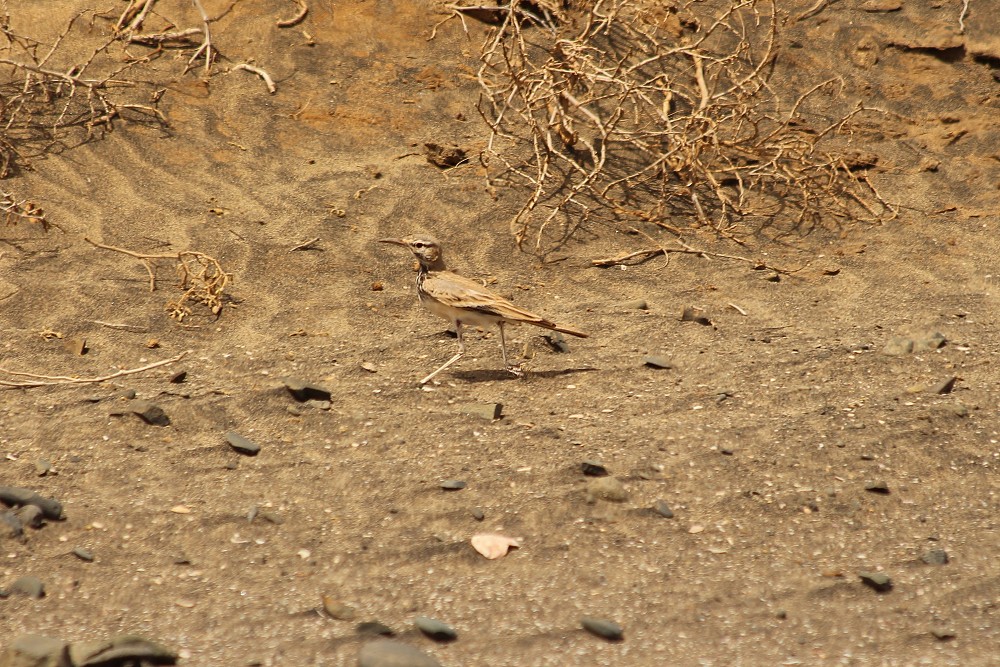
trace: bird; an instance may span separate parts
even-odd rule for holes
[[[416,289],[419,300],[430,312],[450,321],[456,333],[459,351],[444,364],[422,379],[418,385],[424,385],[463,357],[466,350],[461,326],[491,326],[495,324],[499,327],[503,359],[506,370],[517,376],[521,375],[521,367],[508,363],[504,331],[505,323],[524,323],[586,339],[588,334],[571,327],[559,325],[539,315],[524,309],[473,280],[448,270],[444,261],[441,244],[432,235],[417,234],[396,238],[383,238],[379,242],[407,247],[420,264],[416,279]]]

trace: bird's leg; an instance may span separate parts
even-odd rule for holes
[[[509,363],[507,358],[504,328],[504,323],[502,320],[498,322],[500,332],[502,352],[503,359],[506,370],[516,376],[522,376],[522,371],[519,364],[513,365]]]
[[[454,324],[459,347],[458,352],[444,364],[421,380],[418,384],[422,386],[427,383],[440,373],[459,360],[465,354],[465,346],[462,331],[462,323],[457,321]]]

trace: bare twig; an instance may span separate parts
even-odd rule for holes
[[[256,74],[261,77],[264,81],[270,94],[276,94],[276,86],[270,75],[264,70],[258,67],[244,63],[236,65],[231,69],[235,70],[244,70]]]
[[[965,26],[964,19],[967,14],[969,6],[969,0],[962,0],[962,8],[958,19],[959,27],[959,34],[964,34],[965,30]]]
[[[320,241],[320,237],[316,237],[309,240],[299,244],[290,249],[291,252],[296,251],[312,249],[316,243]]]
[[[22,372],[13,371],[0,367],[0,373],[16,377],[34,378],[32,381],[22,382],[0,379],[0,386],[15,388],[31,388],[44,386],[99,383],[125,376],[135,374],[174,363],[185,357],[190,351],[185,351],[173,357],[136,368],[120,370],[104,376],[81,378],[66,376],[51,376]]]

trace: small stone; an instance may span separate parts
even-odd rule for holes
[[[614,477],[609,476],[592,479],[587,485],[587,498],[588,502],[592,502],[596,499],[604,500],[612,502],[624,502],[628,497],[628,493],[621,481]]]
[[[731,456],[735,454],[734,450],[730,448],[720,448],[720,453],[727,456]]]
[[[42,459],[37,459],[35,462],[35,469],[38,476],[43,477],[49,474],[52,470],[52,464],[48,460]]]
[[[581,470],[584,476],[599,477],[603,477],[609,475],[609,472],[605,466],[598,462],[593,460],[586,460],[581,463]]]
[[[681,321],[688,321],[697,323],[706,326],[712,326],[713,324],[707,315],[705,311],[699,308],[689,306],[682,309]]]
[[[40,528],[44,522],[44,512],[37,505],[25,505],[18,509],[14,513],[23,525],[36,529]]]
[[[178,370],[170,375],[169,380],[170,383],[177,384],[183,383],[186,379],[187,375],[187,370]]]
[[[304,402],[309,400],[332,401],[332,393],[327,389],[318,385],[311,384],[296,378],[289,377],[282,380],[283,384],[291,394],[297,401]]]
[[[931,630],[932,637],[940,641],[948,641],[955,638],[957,634],[953,629],[947,628],[935,628]]]
[[[108,640],[75,642],[69,645],[67,652],[72,665],[80,667],[95,667],[99,665],[138,664],[175,664],[178,658],[178,654],[159,644],[134,635],[121,635]]]
[[[238,434],[238,433],[230,431],[225,434],[225,438],[232,448],[238,452],[250,456],[255,456],[259,453],[261,446]]]
[[[36,505],[42,510],[46,518],[60,520],[64,518],[62,506],[57,500],[43,497],[28,489],[17,487],[0,486],[0,501],[9,506]]]
[[[376,620],[362,622],[357,625],[356,629],[359,634],[364,634],[377,635],[391,637],[395,635],[395,632],[388,626]]]
[[[329,596],[324,595],[322,598],[323,608],[326,613],[332,618],[343,621],[352,621],[356,618],[357,612],[356,608],[351,605],[345,603],[337,600]]]
[[[874,13],[894,12],[899,10],[903,7],[901,0],[868,0],[861,4],[860,9],[865,12]]]
[[[422,632],[432,640],[444,643],[454,641],[458,636],[457,632],[449,625],[435,619],[424,616],[417,616],[413,621],[415,626]]]
[[[649,310],[649,306],[646,300],[642,299],[638,299],[625,302],[621,304],[621,309],[632,310],[642,310],[644,311]]]
[[[931,549],[922,554],[920,558],[925,564],[934,565],[943,565],[949,563],[949,557],[946,551],[942,549]]]
[[[62,344],[64,349],[71,354],[78,356],[81,356],[85,354],[89,351],[84,338],[78,337],[74,337],[65,339]]]
[[[549,346],[554,352],[564,354],[570,352],[570,347],[562,333],[558,332],[551,332],[551,333],[543,335],[543,338]]]
[[[0,658],[0,665],[7,667],[65,667],[66,663],[64,655],[67,642],[57,639],[39,635],[29,634],[17,637],[11,644],[8,649]]]
[[[582,618],[580,622],[582,627],[589,632],[595,635],[611,641],[621,641],[624,637],[623,629],[619,624],[613,621],[605,619],[586,616]]]
[[[488,420],[496,420],[502,418],[502,413],[503,405],[499,403],[465,403],[457,406],[456,409],[460,414],[479,417]]]
[[[660,355],[648,355],[643,358],[643,364],[648,367],[660,369],[674,369],[674,363],[667,357]]]
[[[448,145],[442,145],[434,143],[425,143],[424,146],[426,159],[430,163],[440,168],[445,169],[455,167],[468,161],[468,157],[464,149],[454,144]]]
[[[93,553],[88,550],[83,548],[78,547],[73,549],[72,554],[81,560],[87,562],[93,562],[95,558],[94,557]]]
[[[373,363],[369,362],[363,362],[360,364],[360,368],[368,372],[373,374],[378,372],[377,366]]]
[[[931,386],[929,390],[933,393],[938,394],[948,394],[952,392],[958,379],[956,376],[951,376]]]
[[[157,405],[147,401],[135,401],[130,404],[129,409],[132,413],[138,416],[148,424],[158,426],[166,426],[170,424],[170,420],[163,409]]]
[[[873,589],[877,592],[881,593],[890,591],[893,587],[890,577],[881,572],[859,572],[858,575],[862,582]]]
[[[911,353],[914,349],[914,341],[905,337],[893,337],[887,341],[881,352],[885,355],[890,356],[903,356]]]
[[[0,533],[0,537],[8,537],[13,539],[20,540],[24,538],[24,527],[22,522],[14,512],[10,511],[0,512],[0,526],[4,529]]]
[[[934,351],[945,345],[947,341],[946,337],[941,332],[932,332],[913,339],[913,352],[919,352]]]
[[[453,479],[443,481],[440,485],[440,488],[447,491],[455,491],[460,490],[466,488],[467,484],[465,481],[461,480]]]
[[[358,656],[358,667],[442,667],[437,660],[423,652],[409,645],[393,640],[377,640],[367,643],[361,647]]]
[[[22,576],[12,583],[9,590],[13,593],[20,593],[34,599],[39,599],[45,596],[44,583],[36,577],[32,576]]]
[[[477,521],[483,521],[485,518],[485,514],[483,510],[479,508],[474,508],[471,512],[472,517]]]
[[[881,481],[872,482],[865,484],[865,491],[878,494],[886,495],[890,494],[890,490],[886,482],[879,480]]]
[[[674,518],[674,513],[667,503],[667,502],[661,499],[656,501],[653,505],[652,508],[656,513],[665,518]]]

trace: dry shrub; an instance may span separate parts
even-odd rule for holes
[[[831,118],[832,102],[841,91],[837,78],[819,82],[785,101],[770,84],[779,18],[773,0],[717,0],[700,3],[623,0],[564,3],[512,0],[491,11],[495,24],[483,47],[478,77],[483,90],[479,109],[492,130],[483,158],[492,185],[510,186],[527,193],[510,226],[519,245],[532,238],[536,251],[545,252],[557,248],[588,222],[602,221],[630,231],[665,229],[680,236],[679,225],[702,228],[738,240],[741,234],[781,220],[785,230],[807,231],[818,225],[835,226],[858,220],[880,220],[895,214],[866,178],[865,169],[875,161],[846,151],[851,121],[868,110],[860,103]],[[462,14],[485,20],[481,10],[451,6]]]

